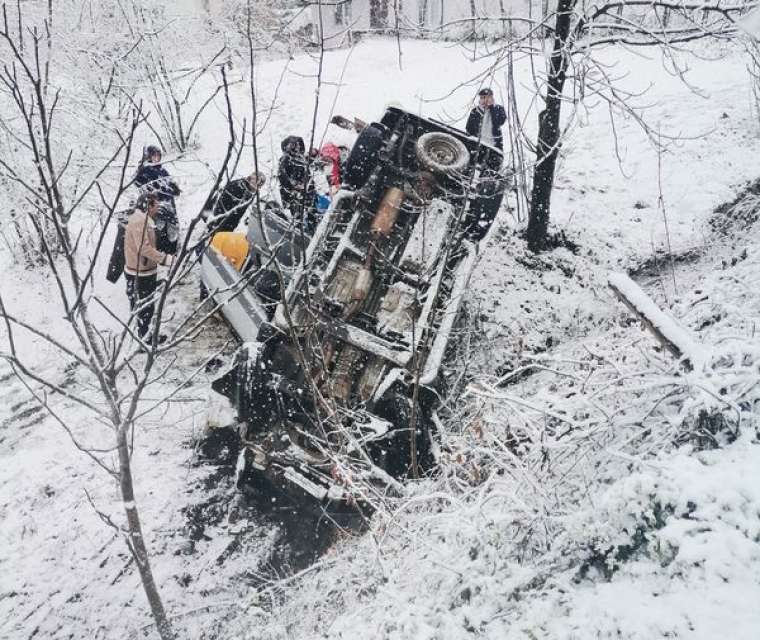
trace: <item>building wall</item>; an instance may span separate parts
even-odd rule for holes
[[[402,5],[402,11],[407,18],[418,21],[424,16],[424,25],[429,28],[436,28],[445,23],[472,17],[472,8],[470,0],[405,0]],[[475,0],[475,12],[478,17],[498,17],[512,13],[517,9],[527,8],[527,1],[505,0]]]
[[[196,14],[221,12],[224,7],[224,3],[223,0],[175,0],[176,8],[187,13]],[[168,2],[166,6],[171,9],[172,3]]]
[[[399,5],[398,24],[402,30],[411,34],[437,32],[446,35],[456,36],[469,33],[473,30],[471,0],[387,0],[387,28],[394,28],[397,23],[395,11]],[[321,8],[323,29],[327,46],[331,48],[349,45],[352,40],[352,31],[368,31],[373,28],[382,28],[382,25],[372,25],[370,19],[370,3],[378,0],[355,0],[341,5],[329,4],[330,0],[326,0]],[[503,36],[513,27],[518,32],[526,27],[517,23],[510,28],[502,19],[511,16],[540,16],[543,4],[548,4],[550,0],[475,0],[475,14],[478,19],[475,28],[477,35]],[[315,33],[319,33],[319,23],[320,7],[312,6],[312,13]]]
[[[321,6],[313,5],[312,10],[314,29],[318,42],[322,33],[326,48],[334,48],[349,45],[352,41],[354,31],[366,31],[370,29],[370,0],[352,0],[348,3],[330,4],[330,0],[324,0]]]

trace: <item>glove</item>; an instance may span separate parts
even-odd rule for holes
[[[340,115],[336,115],[331,118],[330,122],[341,128],[346,129],[352,129],[352,123],[348,119]]]
[[[164,267],[165,265],[168,269],[172,269],[176,261],[176,256],[170,254],[166,254],[162,263]]]

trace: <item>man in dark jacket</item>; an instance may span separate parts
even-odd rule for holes
[[[149,145],[144,148],[143,157],[134,180],[135,184],[139,189],[142,196],[152,196],[157,199],[159,208],[157,217],[155,221],[156,229],[157,248],[161,251],[173,254],[176,252],[179,235],[179,224],[175,202],[175,198],[181,193],[179,188],[166,169],[161,166],[162,152],[157,146]]]
[[[308,218],[313,216],[313,206],[315,199],[315,189],[311,178],[309,174],[304,142],[302,138],[295,136],[288,136],[281,143],[283,154],[279,162],[278,177],[280,185],[280,193],[283,206],[290,210],[292,216],[300,216],[302,209]]]
[[[162,153],[158,147],[151,145],[145,147],[143,157],[134,180],[135,184],[143,194],[155,195],[159,202],[164,201],[170,201],[173,206],[174,198],[180,195],[180,190],[176,183],[171,178],[167,170],[161,166]]]
[[[235,230],[254,199],[257,191],[264,183],[265,179],[262,174],[253,173],[247,177],[231,180],[217,197],[212,197],[205,207],[205,211],[210,211],[210,215],[206,219],[208,236],[221,231],[231,232]]]
[[[480,90],[479,95],[479,105],[471,110],[466,126],[466,130],[469,135],[479,138],[481,142],[497,148],[503,151],[503,140],[501,128],[506,121],[506,114],[503,106],[495,104],[492,90],[487,87]]]

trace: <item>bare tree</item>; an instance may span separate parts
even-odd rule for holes
[[[539,251],[546,248],[551,196],[557,159],[561,145],[561,115],[566,79],[572,79],[575,93],[582,93],[586,67],[577,64],[572,75],[568,75],[568,68],[579,58],[589,58],[591,49],[605,45],[619,45],[629,47],[661,47],[673,63],[673,54],[679,44],[707,38],[726,38],[736,33],[734,17],[744,10],[747,5],[713,5],[634,0],[624,0],[589,6],[576,0],[558,0],[551,32],[552,51],[547,61],[546,75],[541,93],[545,107],[540,114],[527,237],[530,250]],[[609,100],[627,108],[620,92],[604,78],[593,91]],[[599,69],[591,57],[591,66]],[[682,72],[676,64],[677,74]],[[666,12],[670,20],[665,20]]]
[[[470,17],[448,21],[442,29],[455,36],[465,26],[472,37],[477,33],[471,23],[476,19],[483,24],[500,23],[509,36],[479,56],[492,56],[494,64],[479,76],[480,80],[492,80],[496,73],[509,67],[514,55],[530,59],[534,83],[542,106],[539,110],[537,135],[530,145],[535,152],[527,234],[530,249],[536,252],[548,248],[548,227],[555,174],[564,134],[572,123],[574,114],[563,114],[563,105],[569,104],[575,110],[591,95],[600,98],[614,109],[627,113],[643,127],[654,146],[670,139],[666,132],[658,132],[645,121],[632,103],[633,96],[618,84],[595,54],[600,47],[618,46],[629,49],[647,47],[660,49],[674,76],[685,81],[686,66],[677,57],[686,50],[682,45],[700,40],[732,38],[736,32],[736,19],[756,3],[716,4],[673,3],[668,0],[614,0],[600,5],[572,0],[560,0],[550,3],[542,1],[540,15],[534,17],[532,1],[526,13],[476,16],[471,5]],[[462,41],[463,46],[471,47],[476,58],[475,44],[469,39]],[[533,62],[542,56],[547,60],[543,69]],[[528,134],[519,126],[521,136],[528,141]]]
[[[93,413],[95,418],[109,422],[114,431],[118,465],[112,469],[82,442],[63,417],[56,416],[78,447],[92,458],[119,482],[127,520],[125,539],[136,562],[151,609],[162,637],[166,640],[174,637],[153,577],[135,498],[130,460],[131,456],[130,435],[132,431],[140,392],[147,382],[156,352],[150,353],[143,375],[124,412],[117,382],[117,349],[111,349],[91,318],[90,302],[86,294],[95,263],[94,257],[83,271],[77,259],[78,240],[71,236],[70,218],[80,203],[69,204],[59,186],[60,175],[65,169],[56,164],[53,146],[52,125],[60,89],[49,100],[44,92],[40,61],[40,35],[34,30],[30,35],[30,54],[22,52],[10,30],[6,6],[3,6],[3,28],[0,33],[13,57],[14,66],[5,68],[3,81],[15,97],[18,114],[26,123],[27,141],[38,169],[39,188],[30,184],[24,184],[34,196],[32,203],[37,211],[30,215],[49,269],[56,281],[66,320],[76,339],[78,348],[70,348],[62,340],[27,322],[22,313],[13,312],[0,295],[0,311],[8,333],[8,351],[2,355],[30,390],[29,381],[35,382],[45,389],[60,392]],[[110,404],[108,410],[103,410],[85,397],[62,389],[52,380],[43,377],[27,365],[16,345],[15,334],[20,330],[30,331],[60,351],[62,355],[76,361],[95,377],[102,395]],[[112,200],[108,201],[100,190],[110,221],[126,185],[125,178],[134,134],[141,120],[139,111],[134,116],[130,130],[103,167],[103,174],[114,162],[120,170],[119,182]],[[52,412],[45,394],[34,392],[38,401]],[[99,178],[94,178],[86,190],[101,189]],[[32,86],[31,103],[24,100],[26,86]],[[105,224],[97,247],[102,246]],[[13,174],[18,181],[24,178]]]
[[[545,108],[539,116],[539,127],[537,139],[537,162],[534,170],[528,229],[528,240],[530,248],[536,252],[544,247],[548,224],[550,203],[560,139],[560,115],[562,100],[562,93],[567,74],[568,61],[567,46],[571,26],[572,12],[577,0],[558,0],[552,52],[548,62],[548,72],[544,98]]]
[[[145,414],[162,406],[182,386],[203,370],[202,366],[188,374],[177,389],[160,389],[162,397],[149,403],[143,399],[145,390],[158,382],[173,364],[172,349],[195,336],[216,308],[197,307],[177,322],[164,346],[158,340],[169,295],[195,261],[190,239],[201,215],[193,217],[175,261],[157,297],[151,342],[142,341],[133,329],[136,312],[125,320],[118,318],[99,295],[93,279],[97,264],[103,261],[105,240],[116,223],[117,213],[130,182],[128,174],[136,134],[146,118],[139,103],[132,112],[124,134],[117,124],[111,129],[111,146],[98,167],[72,178],[79,188],[70,192],[62,184],[67,171],[72,174],[72,152],[59,146],[59,129],[68,126],[58,108],[66,99],[65,90],[54,87],[54,75],[50,75],[47,93],[43,55],[46,36],[33,28],[18,31],[25,37],[23,49],[4,5],[0,41],[7,56],[0,79],[13,101],[13,121],[23,125],[12,132],[37,174],[30,179],[3,158],[0,163],[4,179],[20,184],[26,194],[26,212],[46,270],[56,288],[57,298],[50,302],[59,306],[64,323],[58,326],[40,326],[19,304],[0,292],[0,314],[7,338],[0,354],[28,390],[66,432],[76,448],[112,477],[119,488],[124,510],[124,524],[117,523],[111,515],[98,511],[102,520],[122,534],[138,570],[155,624],[162,640],[176,638],[154,578],[135,491],[132,461],[136,425]],[[33,336],[57,353],[62,363],[76,365],[80,371],[78,383],[66,387],[18,345],[21,334]],[[222,71],[230,136],[227,153],[213,188],[218,186],[234,150],[235,136],[226,80]],[[80,410],[73,416],[51,404],[50,394],[60,394]],[[94,223],[85,216],[87,199],[95,200],[102,216]],[[102,431],[92,425],[105,427],[112,444],[102,445]],[[106,313],[107,321],[95,321],[94,307]],[[233,294],[247,284],[246,280],[238,285]]]
[[[124,54],[111,60],[115,78],[115,88],[130,104],[142,99],[151,107],[152,117],[148,120],[152,131],[162,146],[184,152],[192,145],[195,128],[201,116],[222,90],[222,85],[217,82],[208,83],[216,77],[210,72],[223,61],[227,51],[226,44],[219,35],[205,28],[193,28],[189,21],[173,19],[165,15],[164,6],[149,0],[127,4],[119,3],[118,22],[111,20],[121,33],[125,28],[129,35],[127,39],[121,38],[118,47]]]

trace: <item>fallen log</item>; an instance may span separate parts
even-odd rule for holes
[[[608,278],[608,285],[616,295],[625,305],[675,358],[680,360],[689,368],[698,368],[702,363],[704,350],[702,346],[692,333],[680,325],[672,316],[660,309],[644,291],[627,275],[619,273],[609,273]]]

